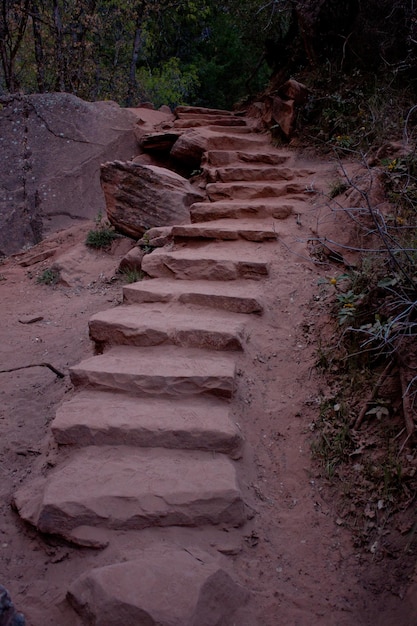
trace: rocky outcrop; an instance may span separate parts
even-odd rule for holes
[[[25,626],[26,622],[24,617],[22,614],[17,612],[12,601],[9,593],[7,589],[0,584],[0,626]]]
[[[103,195],[100,187],[99,170],[100,163],[111,158],[131,159],[139,151],[133,130],[138,114],[135,110],[123,109],[113,102],[86,102],[72,95],[63,93],[53,93],[24,96],[12,96],[0,98],[0,142],[2,157],[2,167],[0,177],[0,252],[6,255],[17,252],[24,247],[38,242],[48,233],[74,225],[74,221],[94,218],[103,208]]]
[[[112,161],[103,165],[101,169],[101,181],[105,196],[107,215],[110,222],[121,232],[136,239],[141,237],[147,229],[154,227],[182,223],[190,223],[189,207],[194,202],[204,197],[190,185],[187,179],[165,168],[133,162]]]
[[[101,626],[136,626],[140,624],[151,626],[230,626],[234,623],[233,616],[248,601],[248,594],[245,589],[233,581],[229,574],[218,565],[209,554],[199,551],[187,550],[161,544],[141,552],[137,559],[92,570],[86,573],[73,583],[68,593],[68,599],[85,623]],[[132,594],[132,581],[135,581],[135,588]]]

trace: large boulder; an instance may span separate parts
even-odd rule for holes
[[[0,96],[0,145],[2,157],[2,166],[0,174],[0,254],[7,255],[39,242],[45,235],[73,225],[75,221],[95,218],[99,212],[104,210],[104,199],[100,184],[100,164],[110,159],[130,159],[140,151],[134,133],[134,127],[139,118],[146,120],[152,116],[151,123],[161,122],[169,116],[165,113],[140,109],[123,109],[114,102],[86,102],[72,95],[63,93]]]
[[[235,613],[248,601],[248,592],[230,577],[209,554],[167,545],[160,544],[145,550],[134,560],[94,569],[84,574],[72,584],[67,596],[69,601],[82,619],[83,624],[101,626],[137,626],[142,623],[151,626],[233,626]]]
[[[113,161],[104,164],[101,169],[101,181],[105,196],[107,215],[110,222],[120,232],[137,239],[141,237],[146,230],[153,227],[189,223],[190,219],[189,207],[195,202],[203,199],[202,194],[192,187],[188,180],[173,171],[158,166],[146,165],[132,161],[128,162]]]

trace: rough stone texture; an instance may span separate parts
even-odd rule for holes
[[[167,279],[157,278],[126,286],[123,288],[124,303],[175,302],[225,310],[238,313],[260,313],[263,309],[262,304],[256,294],[256,287],[247,283],[241,284],[210,281],[174,281]]]
[[[236,623],[233,618],[236,613],[248,600],[248,592],[234,581],[215,561],[210,555],[199,550],[192,550],[164,544],[143,550],[134,560],[94,569],[84,574],[71,585],[67,597],[72,606],[82,618],[84,624],[99,626],[184,626],[231,626]]]
[[[170,252],[160,248],[144,258],[142,265],[144,271],[151,277],[173,277],[184,280],[196,280],[200,279],[229,281],[243,278],[250,279],[261,279],[268,275],[268,264],[262,261],[253,251],[244,250],[239,254],[229,249],[210,248],[206,246],[204,250],[200,249],[186,248]]]
[[[191,219],[193,223],[203,222],[212,220],[227,219],[256,218],[262,218],[271,217],[275,219],[286,219],[295,212],[294,203],[283,202],[277,199],[265,199],[263,200],[254,200],[250,202],[229,200],[230,201],[224,201],[200,203],[195,203],[190,207]]]
[[[70,371],[71,379],[74,385],[99,389],[126,391],[133,394],[182,397],[194,394],[208,393],[221,397],[230,398],[234,390],[235,364],[233,359],[203,350],[181,349],[172,346],[156,347],[149,347],[144,351],[139,351],[133,347],[122,346],[109,349],[104,355],[89,358],[72,367]]]
[[[127,445],[134,446],[209,450],[228,454],[234,458],[239,457],[242,438],[238,429],[229,417],[229,404],[214,398],[184,398],[180,400],[157,398],[140,398],[107,392],[86,392],[79,393],[59,407],[52,425],[52,431],[58,444],[74,445],[78,447],[93,445]]]
[[[17,612],[12,601],[9,593],[7,589],[0,584],[0,626],[25,626],[26,622],[23,614]]]
[[[269,181],[294,180],[294,168],[270,166],[256,166],[235,164],[227,167],[208,168],[205,170],[207,181],[212,182],[221,182],[244,181],[250,182],[259,181]]]
[[[173,158],[190,166],[198,168],[200,165],[203,154],[208,149],[208,140],[207,135],[197,131],[191,130],[182,134],[173,145],[170,154]]]
[[[144,250],[137,246],[136,246],[127,252],[127,253],[122,259],[119,266],[119,270],[122,272],[137,271],[138,273],[141,269],[142,260],[145,254]]]
[[[198,238],[202,239],[233,240],[242,239],[250,241],[258,242],[276,239],[278,235],[272,220],[268,223],[257,222],[256,220],[225,220],[210,221],[207,223],[195,223],[189,225],[173,226],[171,231],[175,241],[178,238]]]
[[[152,526],[189,526],[226,523],[232,526],[240,526],[245,520],[244,505],[237,484],[234,463],[226,456],[196,451],[153,449],[141,449],[124,446],[122,455],[119,446],[91,446],[74,451],[69,460],[51,472],[45,480],[42,491],[30,481],[15,494],[15,504],[22,518],[32,524],[41,532],[59,535],[70,539],[72,529],[86,526],[119,530],[138,530]]]
[[[206,155],[206,162],[213,166],[227,166],[238,161],[255,164],[255,163],[273,165],[281,165],[289,162],[292,157],[291,153],[285,154],[261,150],[253,152],[243,151],[211,150]]]
[[[1,98],[0,123],[0,145],[2,156],[2,166],[0,178],[0,253],[9,254],[40,241],[45,234],[74,224],[73,220],[93,219],[104,206],[99,177],[100,163],[111,158],[130,158],[139,152],[133,131],[137,115],[133,110],[122,109],[114,102],[85,102],[73,95],[61,93],[22,96],[18,95]]]
[[[152,227],[189,222],[189,206],[194,202],[202,197],[200,193],[190,185],[186,179],[168,169],[155,166],[148,166],[133,162],[125,162],[115,161],[104,164],[101,169],[101,181],[105,196],[107,215],[110,222],[121,232],[129,236],[137,238],[141,237],[146,230]]]
[[[206,188],[209,199],[213,202],[226,199],[237,199],[248,200],[262,198],[266,198],[306,194],[306,184],[294,182],[289,183],[257,182],[243,183],[239,182],[221,183],[209,183]]]
[[[233,314],[198,311],[185,311],[181,308],[174,309],[155,304],[137,305],[121,306],[97,313],[90,318],[89,325],[90,337],[98,346],[111,345],[153,346],[167,344],[176,345],[182,347],[192,347],[213,350],[242,350],[244,342],[244,323],[241,316],[237,317]]]

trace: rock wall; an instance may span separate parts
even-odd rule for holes
[[[0,255],[9,255],[40,241],[48,233],[74,225],[74,221],[95,218],[100,211],[104,213],[105,205],[99,177],[100,164],[110,159],[129,159],[138,154],[139,148],[132,129],[138,119],[140,109],[123,109],[113,102],[86,102],[72,95],[63,93],[51,93],[25,96],[15,95],[0,98],[0,148],[2,156],[2,167],[0,171]]]

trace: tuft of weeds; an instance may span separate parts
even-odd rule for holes
[[[41,274],[37,276],[36,282],[39,284],[54,285],[58,283],[60,279],[60,274],[58,270],[51,268],[46,268]]]
[[[131,284],[142,280],[144,276],[144,274],[141,270],[135,269],[124,269],[119,272],[122,278],[123,282],[128,283],[126,284]]]
[[[89,231],[86,238],[85,244],[89,247],[97,249],[104,249],[109,247],[114,239],[118,237],[118,235],[114,229],[108,221],[103,219],[102,214],[100,212],[95,221],[96,227]]]

